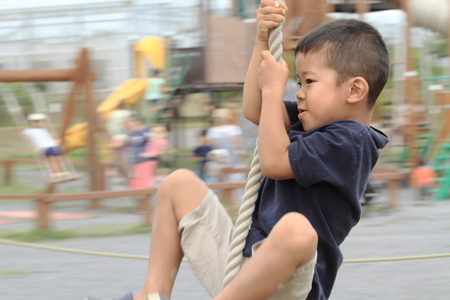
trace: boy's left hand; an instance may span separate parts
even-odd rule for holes
[[[261,53],[262,59],[260,66],[258,70],[258,81],[261,91],[268,89],[279,89],[284,92],[285,87],[289,76],[289,71],[287,63],[283,59],[281,65],[277,62],[270,52],[266,50]]]

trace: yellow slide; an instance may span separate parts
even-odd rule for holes
[[[124,101],[125,106],[131,106],[141,100],[146,90],[148,83],[153,79],[149,78],[133,78],[126,81],[114,90],[112,94],[97,107],[97,111],[105,122],[109,114],[118,108],[120,101]],[[135,69],[138,76],[144,74],[146,67],[144,57],[149,61],[153,69],[165,69],[165,50],[166,40],[151,36],[143,39],[135,43],[134,47],[135,55]],[[66,132],[64,138],[64,142],[61,146],[66,153],[87,146],[87,137],[88,123],[78,123],[69,128]]]
[[[147,84],[152,80],[149,78],[134,78],[126,81],[122,84],[104,101],[98,106],[97,111],[104,120],[106,120],[109,114],[113,111],[117,109],[121,101],[124,100],[124,104],[128,107],[133,105],[141,99],[146,91]]]

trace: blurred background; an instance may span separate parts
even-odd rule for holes
[[[232,217],[236,217],[257,137],[257,127],[245,120],[241,112],[242,88],[256,33],[255,13],[259,0],[17,0],[0,2],[0,254],[0,299],[82,299],[89,293],[113,297],[127,290],[138,291],[146,266],[144,262],[42,250],[7,244],[3,239],[47,244],[59,247],[147,255],[156,186],[176,168],[187,168],[196,172],[217,192]],[[363,217],[342,246],[345,258],[398,257],[449,252],[448,204],[450,180],[450,0],[286,0],[289,9],[283,29],[284,60],[288,62],[292,75],[287,85],[285,99],[294,100],[297,89],[293,49],[303,34],[323,23],[338,18],[360,18],[377,27],[386,42],[392,61],[390,78],[374,109],[372,125],[384,131],[392,139],[383,151],[362,199]],[[449,269],[442,259],[403,262],[344,264],[333,293],[335,299],[447,299]],[[182,264],[173,299],[209,299],[186,264]]]
[[[136,130],[146,131],[143,137],[148,145],[157,134],[151,130],[164,126],[163,138],[168,141],[157,154],[145,154],[159,161],[153,172],[155,180],[147,186],[155,186],[174,169],[186,166],[202,175],[207,160],[206,150],[220,147],[211,127],[224,127],[230,146],[218,174],[213,174],[214,181],[245,181],[245,172],[250,163],[258,129],[243,118],[241,112],[242,87],[256,31],[255,11],[260,1],[226,0],[161,0],[31,1],[3,1],[0,11],[0,163],[4,168],[0,189],[3,194],[22,192],[33,193],[52,184],[75,181],[72,191],[130,189],[129,180],[136,176],[134,166],[146,147],[136,151],[130,133]],[[284,58],[295,70],[293,50],[301,36],[316,26],[335,18],[360,18],[374,25],[382,34],[390,51],[392,66],[391,77],[375,108],[372,125],[385,131],[392,139],[374,173],[384,188],[393,179],[391,206],[395,206],[395,191],[401,187],[410,187],[410,175],[418,167],[429,166],[436,172],[431,191],[433,199],[446,200],[450,182],[450,173],[447,166],[450,128],[449,117],[450,94],[449,0],[420,0],[365,1],[337,0],[301,1],[287,0],[289,9],[283,29]],[[35,113],[44,114],[42,124],[63,151],[63,177],[54,179],[49,163],[29,138],[23,138],[23,129],[30,127],[29,115]],[[295,100],[296,84],[294,74],[286,89],[286,99]],[[127,128],[130,116],[140,116],[143,127]],[[228,109],[226,121],[212,117],[215,109]],[[224,176],[223,168],[240,170],[229,176]],[[201,146],[209,146],[200,154],[194,151]],[[118,121],[121,128],[112,128]],[[65,177],[66,173],[81,175]],[[204,129],[207,137],[201,140]]]

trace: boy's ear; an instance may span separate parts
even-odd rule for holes
[[[347,101],[348,103],[353,104],[361,101],[367,98],[369,90],[369,87],[367,82],[363,77],[359,76],[352,78],[349,83],[349,91]]]

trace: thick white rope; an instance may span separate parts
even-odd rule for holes
[[[225,276],[223,286],[226,287],[237,274],[239,272],[243,257],[243,251],[248,233],[251,223],[252,215],[254,211],[259,189],[261,184],[262,177],[259,161],[258,145],[256,145],[253,155],[253,159],[251,165],[251,169],[249,173],[241,206],[239,211],[234,230],[230,247],[230,251],[227,258],[227,265],[225,271]],[[283,50],[282,43],[282,27],[281,25],[269,31],[269,39],[268,43],[270,52],[279,63],[281,63]]]

